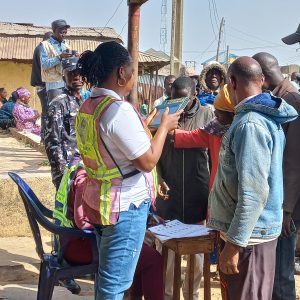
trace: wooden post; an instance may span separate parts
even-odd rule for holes
[[[156,65],[155,76],[155,99],[159,98],[158,97],[157,93],[158,89],[158,68]]]
[[[153,73],[153,68],[151,68],[150,71],[150,78],[149,87],[149,91],[148,100],[150,104],[152,100],[152,89]]]
[[[182,44],[183,38],[182,40],[183,24],[183,0],[173,0],[172,5],[172,21],[171,42],[170,65],[170,73],[173,75],[178,76],[180,72],[180,69],[182,61]]]
[[[134,66],[135,71],[134,76],[134,83],[132,91],[130,95],[130,102],[133,104],[137,104],[138,100],[137,81],[138,83],[138,69],[139,47],[139,43],[140,21],[140,6],[148,0],[128,0],[128,4],[129,8],[128,13],[128,50],[132,58]]]

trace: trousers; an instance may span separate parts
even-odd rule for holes
[[[120,213],[118,222],[114,225],[106,226],[95,226],[96,232],[97,244],[99,255],[99,265],[95,290],[95,300],[119,300],[123,299],[124,293],[131,285],[144,238],[145,234],[147,218],[150,204],[150,200],[148,199],[141,203],[139,207],[137,207],[133,204],[131,204],[128,211],[124,211]]]

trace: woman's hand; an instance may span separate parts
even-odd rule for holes
[[[178,121],[183,111],[184,110],[181,110],[173,114],[170,114],[169,116],[169,108],[167,107],[164,112],[162,116],[160,126],[158,127],[162,127],[164,128],[169,132],[177,128],[178,126]]]

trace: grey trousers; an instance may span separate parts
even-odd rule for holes
[[[253,246],[249,246],[245,248],[241,248],[239,255],[239,262],[238,264],[239,274],[231,275],[227,275],[221,272],[220,272],[223,300],[271,300],[273,288],[275,272],[276,254],[277,239],[273,241],[260,244]]]

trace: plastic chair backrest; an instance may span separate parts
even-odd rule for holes
[[[50,214],[52,219],[52,211],[44,207],[32,190],[22,178],[15,173],[9,172],[8,174],[17,185],[18,185],[20,194],[24,204],[30,225],[36,243],[36,247],[37,252],[40,257],[44,254],[44,249],[43,251],[41,236],[39,228],[39,224],[43,227],[48,231],[61,237],[64,236],[75,236],[83,238],[95,238],[93,230],[84,230],[73,228],[68,228],[59,226],[50,221],[44,213]]]
[[[39,257],[42,259],[44,252],[41,236],[41,235],[38,223],[30,207],[26,198],[30,197],[33,203],[34,202],[40,202],[34,193],[31,189],[17,174],[10,172],[8,174],[17,185],[19,189],[20,194],[23,201],[30,226],[35,241],[36,247],[36,251]]]

